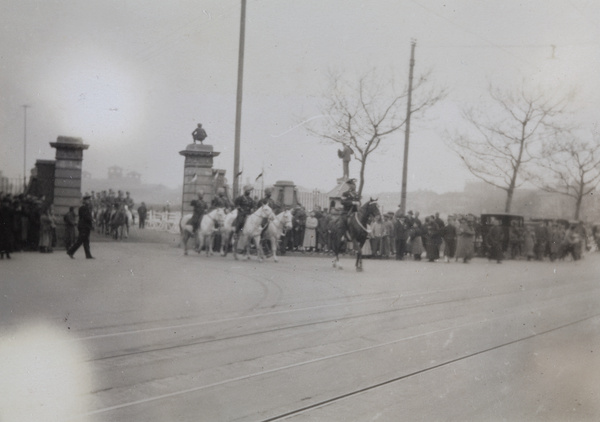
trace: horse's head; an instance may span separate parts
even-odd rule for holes
[[[375,217],[380,216],[380,211],[378,206],[377,199],[370,198],[369,201],[364,204],[365,211],[368,217],[369,216],[373,216]]]
[[[226,214],[225,209],[221,207],[222,208],[216,208],[215,211],[214,219],[220,224],[223,224],[224,220],[225,222]]]
[[[260,207],[257,211],[262,218],[267,218],[268,220],[272,220],[276,217],[272,209],[267,203]]]
[[[283,224],[284,230],[291,230],[293,227],[293,215],[291,211],[292,210],[285,210],[283,213]]]

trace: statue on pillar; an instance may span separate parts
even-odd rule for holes
[[[196,128],[192,133],[194,144],[198,141],[202,144],[202,142],[206,139],[207,135],[206,131],[202,128],[202,124],[199,123]]]
[[[338,150],[338,156],[341,160],[342,158],[343,166],[343,179],[349,179],[349,163],[351,160],[351,155],[355,153],[354,152],[351,147],[346,144],[344,144],[344,149],[342,150]]]

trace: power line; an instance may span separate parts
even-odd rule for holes
[[[416,0],[410,0],[414,3],[428,12],[442,19],[463,31],[480,39],[493,47],[498,49],[522,62],[531,66],[538,69],[538,66],[504,48],[502,45],[495,43],[491,41],[477,33],[454,22],[446,17],[423,5]]]

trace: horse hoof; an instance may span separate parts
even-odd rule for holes
[[[275,263],[279,262],[277,258],[275,258],[274,261]]]
[[[364,270],[360,267],[357,267],[356,270],[357,272],[361,272]]]

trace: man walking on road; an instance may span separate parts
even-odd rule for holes
[[[83,199],[83,204],[79,209],[79,214],[78,229],[79,233],[77,241],[67,250],[67,253],[71,259],[74,259],[74,255],[78,248],[83,245],[85,253],[87,259],[93,259],[95,258],[91,255],[89,239],[91,231],[93,228],[93,219],[91,209],[91,197],[86,195]]]

